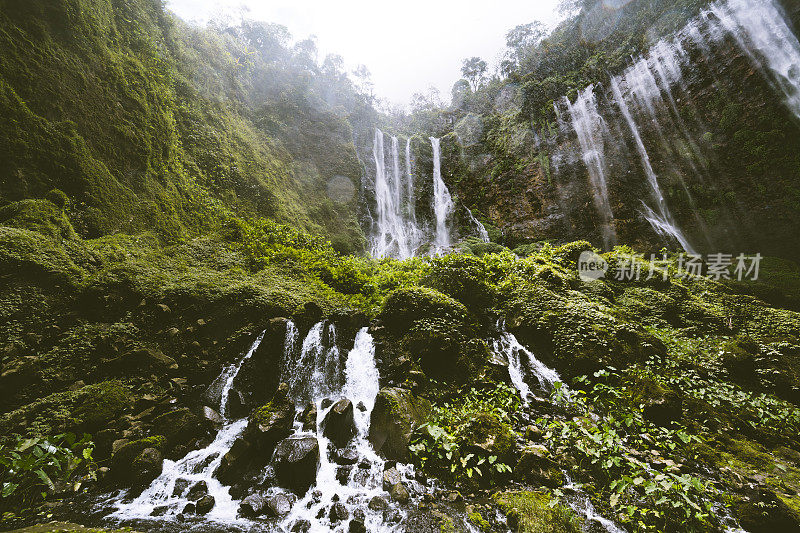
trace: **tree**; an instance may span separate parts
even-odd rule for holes
[[[465,79],[468,80],[472,87],[473,91],[476,91],[483,81],[487,68],[487,63],[479,57],[472,57],[463,60],[461,71]]]
[[[352,72],[356,79],[356,86],[361,94],[365,95],[370,101],[374,98],[374,84],[371,78],[371,74],[368,68],[364,64],[360,65]]]
[[[519,25],[509,31],[506,35],[506,44],[509,50],[506,58],[501,65],[501,71],[507,75],[517,67],[530,50],[540,42],[546,35],[546,26],[538,20],[530,23]]]
[[[464,79],[457,80],[451,89],[452,107],[456,109],[463,108],[472,92],[468,81]]]

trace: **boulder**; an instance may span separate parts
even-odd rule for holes
[[[375,450],[387,458],[403,462],[410,462],[408,446],[412,432],[418,426],[426,422],[430,415],[431,405],[429,401],[415,396],[408,390],[400,388],[383,388],[378,394],[371,416],[369,436],[369,440]]]
[[[382,485],[384,490],[389,491],[391,487],[402,482],[402,476],[396,468],[392,467],[384,471],[382,478]]]
[[[349,512],[344,504],[340,502],[337,502],[332,505],[329,515],[330,521],[333,523],[346,520],[349,518]]]
[[[800,532],[800,514],[789,506],[771,490],[763,487],[752,490],[744,499],[733,505],[733,513],[742,528],[751,533],[791,532],[796,533]]]
[[[348,528],[348,533],[366,533],[367,531],[365,523],[362,519],[357,519],[355,518],[350,521]]]
[[[388,509],[389,505],[387,501],[383,498],[379,496],[375,496],[369,501],[368,508],[373,511],[382,511]]]
[[[202,411],[202,416],[205,421],[210,424],[217,428],[221,426],[224,422],[220,414],[215,410],[207,406],[203,406]]]
[[[208,495],[208,487],[205,481],[200,481],[195,483],[188,492],[186,497],[188,500],[197,502],[199,500]]]
[[[657,425],[664,427],[668,427],[672,422],[676,422],[681,419],[683,412],[683,402],[681,397],[673,391],[667,390],[660,397],[654,398],[649,398],[643,410],[643,414],[644,418]]]
[[[292,502],[288,496],[284,494],[276,494],[267,500],[266,509],[266,514],[271,517],[278,518],[287,515],[291,510]]]
[[[318,442],[315,437],[289,437],[279,442],[276,447],[273,458],[277,478],[281,485],[292,490],[298,494],[304,494],[315,481],[319,463],[320,452]]]
[[[347,399],[342,399],[333,404],[323,420],[323,434],[336,446],[340,448],[345,447],[356,434],[356,429],[354,419],[354,410],[352,402]]]
[[[533,445],[524,448],[513,470],[514,478],[525,482],[534,485],[544,486],[550,488],[556,488],[562,485],[564,481],[564,476],[556,463],[551,460],[549,452],[544,446]]]
[[[336,450],[333,455],[334,462],[340,465],[352,465],[356,464],[359,460],[359,456],[355,449],[350,448],[344,449]]]
[[[163,456],[159,450],[151,447],[145,449],[135,458],[130,467],[133,478],[132,480],[135,486],[146,486],[162,472]]]
[[[215,498],[210,495],[205,495],[196,502],[195,507],[197,514],[204,515],[211,511],[215,505]]]
[[[409,501],[410,497],[410,493],[406,487],[403,483],[397,483],[391,487],[388,492],[393,500],[401,504],[405,504]]]
[[[168,371],[173,371],[179,368],[177,362],[172,358],[163,354],[160,350],[149,348],[140,348],[126,353],[118,359],[125,369],[147,371],[153,370]]]
[[[264,513],[267,505],[267,500],[261,493],[255,493],[249,495],[242,500],[239,507],[239,514],[244,517],[251,518],[258,516]]]
[[[303,411],[300,419],[302,423],[302,426],[305,431],[310,431],[315,432],[317,428],[316,429],[317,413],[317,407],[313,402],[309,402]]]
[[[166,444],[167,448],[172,448],[179,445],[184,444],[194,439],[206,436],[212,428],[211,425],[199,417],[187,408],[179,408],[162,414],[154,419],[152,423],[156,433],[166,436]]]

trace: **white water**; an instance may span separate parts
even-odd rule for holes
[[[223,457],[230,449],[234,442],[243,432],[247,424],[246,418],[234,421],[225,418],[225,422],[213,441],[206,448],[192,451],[178,461],[164,460],[161,474],[139,496],[129,503],[119,503],[117,510],[110,516],[120,519],[150,519],[155,508],[164,506],[168,509],[162,514],[167,517],[179,514],[189,501],[186,496],[191,487],[199,482],[205,482],[208,488],[208,493],[215,498],[215,505],[206,518],[211,521],[230,522],[237,521],[238,502],[232,499],[228,488],[224,486],[213,476]],[[244,361],[251,357],[262,341],[264,332],[255,341],[247,353],[237,364],[227,366],[218,379],[225,379],[219,409],[220,414],[225,417],[230,389]],[[189,482],[182,491],[175,491],[176,484],[180,479]]]
[[[645,209],[645,218],[660,235],[666,235],[675,239],[686,252],[694,253],[694,250],[683,233],[677,226],[666,203],[648,154],[636,124],[621,90],[618,78],[614,77],[610,82],[615,102],[619,108],[633,136],[640,159],[657,209],[652,209],[642,199]],[[645,84],[628,81],[633,93]],[[646,101],[651,103],[655,97],[648,93]],[[640,61],[637,65],[644,64]]]
[[[411,198],[413,191],[413,185],[409,184],[404,185],[399,163],[398,141],[396,137],[391,137],[391,149],[392,169],[391,176],[387,175],[384,144],[384,133],[376,128],[373,145],[373,155],[376,168],[375,185],[376,214],[377,218],[373,232],[371,254],[376,257],[388,257],[407,258],[414,255],[419,244],[421,231],[417,226],[415,218],[404,217],[402,190],[407,189]],[[410,178],[408,168],[406,174]]]
[[[555,370],[548,367],[537,358],[531,351],[524,347],[512,333],[506,331],[501,324],[501,336],[493,341],[493,350],[507,359],[510,378],[514,386],[520,393],[523,403],[527,404],[533,393],[529,383],[531,378],[535,378],[537,388],[547,394],[561,378]]]
[[[309,532],[347,531],[349,520],[331,524],[328,512],[336,497],[346,506],[351,516],[356,509],[364,510],[367,531],[380,533],[394,531],[398,526],[384,523],[382,512],[372,512],[366,507],[373,496],[383,496],[388,502],[388,495],[381,488],[384,462],[373,450],[367,439],[371,414],[379,388],[379,374],[375,363],[373,338],[364,327],[356,336],[353,348],[348,354],[344,369],[345,382],[339,395],[330,396],[321,392],[332,388],[332,383],[315,389],[312,400],[317,406],[317,429],[316,433],[304,432],[298,428],[296,434],[316,436],[320,447],[320,464],[315,484],[294,506],[281,525],[287,532],[299,520],[307,520],[310,524]],[[354,465],[345,483],[341,483],[337,478],[338,465],[330,458],[335,449],[322,432],[322,423],[330,408],[322,409],[322,399],[329,398],[335,401],[342,397],[349,399],[354,405],[354,419],[357,432],[351,446],[357,452],[360,462],[369,462],[369,469]],[[314,331],[322,328],[314,327],[304,343],[304,351],[319,353],[331,351],[322,344],[322,338]],[[364,410],[358,409],[359,403]]]
[[[465,208],[469,218],[473,225],[474,225],[479,238],[484,242],[490,242],[488,232],[483,224],[476,218],[474,216],[470,209]]]
[[[799,119],[800,117],[800,43],[774,0],[729,0],[712,4],[710,11],[718,18],[720,25],[736,39],[740,46],[758,66],[770,74],[775,85],[782,91],[786,104]],[[722,32],[714,32],[718,36]]]
[[[616,244],[616,234],[613,223],[614,215],[610,202],[607,183],[604,139],[608,134],[608,128],[599,112],[593,86],[588,86],[584,91],[580,92],[574,104],[570,102],[568,98],[564,99],[571,118],[573,127],[581,147],[583,159],[588,171],[595,207],[600,219],[600,229],[605,248],[609,249]]]
[[[415,188],[411,154],[411,138],[409,137],[406,142],[405,151],[405,160],[407,180],[407,188],[406,195],[407,193],[408,216],[413,227],[417,228]]]
[[[446,252],[451,246],[451,240],[449,228],[449,219],[452,213],[454,205],[449,191],[442,178],[441,169],[441,154],[440,139],[434,137],[430,137],[433,153],[433,188],[434,192],[433,203],[433,207],[436,223],[434,245],[436,253]]]
[[[597,513],[588,496],[584,493],[580,487],[573,483],[568,475],[564,473],[567,484],[561,489],[566,492],[572,491],[572,493],[567,502],[574,511],[582,516],[588,521],[596,523],[609,533],[626,533],[626,531],[611,521]]]

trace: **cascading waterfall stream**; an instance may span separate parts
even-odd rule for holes
[[[548,393],[561,378],[555,370],[548,367],[536,358],[532,352],[523,346],[513,334],[505,330],[505,326],[500,325],[501,333],[499,338],[493,340],[493,350],[507,359],[510,379],[522,398],[523,404],[527,404],[533,395],[532,390],[528,382],[531,378],[536,378],[537,388],[543,392]]]
[[[695,253],[687,239],[675,223],[667,205],[640,134],[629,108],[620,88],[618,79],[614,77],[610,82],[615,102],[619,108],[634,138],[637,150],[655,202],[656,210],[652,209],[642,200],[645,210],[645,217],[654,229],[660,234],[674,238],[686,252]]]
[[[574,104],[565,97],[565,102],[570,114],[573,126],[582,150],[583,159],[588,171],[595,205],[597,211],[600,218],[600,229],[605,248],[609,249],[616,244],[616,234],[613,223],[614,216],[609,197],[606,173],[604,138],[607,134],[607,126],[599,112],[593,85],[580,92]]]
[[[451,239],[448,224],[454,205],[449,191],[442,178],[441,169],[441,152],[440,139],[434,137],[430,137],[433,153],[433,207],[436,224],[434,244],[437,253],[441,253],[447,251],[451,246]]]
[[[187,496],[192,487],[199,483],[205,483],[209,494],[214,497],[215,504],[211,512],[206,516],[209,520],[229,523],[237,521],[238,503],[231,497],[228,487],[223,486],[214,476],[224,455],[230,449],[234,442],[244,431],[247,425],[247,418],[232,421],[226,418],[228,399],[234,380],[240,371],[245,360],[250,359],[262,341],[264,333],[261,333],[244,356],[235,364],[230,365],[225,368],[218,379],[224,381],[220,402],[219,411],[224,420],[223,426],[209,445],[203,449],[191,451],[179,461],[164,460],[162,472],[141,494],[129,503],[120,503],[111,517],[118,519],[151,519],[156,515],[169,517],[181,513],[185,505],[189,503]]]

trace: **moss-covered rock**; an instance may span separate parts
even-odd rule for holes
[[[444,294],[433,289],[421,287],[408,287],[395,290],[386,297],[378,316],[386,328],[394,333],[401,334],[407,331],[419,320],[432,319],[445,321],[462,326],[469,324],[469,314],[464,304]]]
[[[515,444],[515,436],[509,425],[501,421],[495,413],[483,412],[478,414],[457,431],[457,435],[463,447],[474,450],[481,456],[496,456],[498,460],[504,463],[512,462]]]
[[[545,492],[517,491],[515,492],[497,492],[493,498],[506,515],[508,524],[512,531],[519,533],[577,533],[581,531],[580,522],[574,512],[560,504],[551,505],[551,497]]]
[[[414,429],[427,421],[430,415],[431,405],[426,399],[417,397],[409,391],[401,388],[384,388],[379,391],[371,416],[369,435],[369,440],[376,452],[389,459],[406,462],[410,461],[408,447],[411,435]]]

